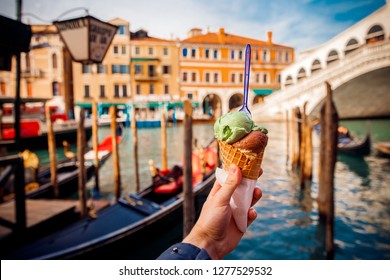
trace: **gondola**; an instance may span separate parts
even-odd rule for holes
[[[370,154],[371,150],[371,139],[370,134],[367,134],[363,140],[356,140],[350,137],[346,138],[341,138],[339,137],[338,147],[338,151],[341,153],[348,154],[356,156],[365,156]]]
[[[390,142],[379,142],[375,144],[375,148],[378,155],[382,157],[385,157],[390,158]]]
[[[154,178],[154,183],[146,189],[136,193],[125,195],[114,204],[99,211],[96,218],[84,218],[71,225],[42,238],[26,244],[19,240],[0,243],[2,247],[1,259],[128,259],[154,259],[169,246],[182,238],[183,198],[181,175],[179,166],[166,173],[159,172],[159,176]],[[201,152],[203,156],[193,153],[193,186],[196,216],[198,216],[202,206],[215,180],[214,173],[217,161],[216,147],[208,147]]]
[[[58,198],[66,198],[76,193],[78,189],[79,167],[79,162],[75,156],[74,158],[62,160],[58,162],[56,167],[57,173]],[[46,166],[38,171],[34,179],[26,179],[26,197],[35,199],[48,198],[54,198],[54,188],[51,182],[51,171],[49,166]],[[108,136],[98,145],[99,165],[100,166],[108,159],[112,152],[112,136]],[[84,156],[85,160],[86,180],[90,180],[95,173],[93,161],[94,157],[94,151],[88,151]],[[4,195],[1,200],[4,202],[11,200],[13,197],[13,192],[9,190],[9,194]],[[122,136],[118,136],[117,143],[121,143]],[[13,182],[8,182],[8,185],[12,186]],[[25,174],[28,174],[28,170],[26,170]]]

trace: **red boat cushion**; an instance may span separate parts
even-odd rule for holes
[[[99,145],[98,150],[101,151],[105,151],[112,152],[112,138],[109,134]],[[119,143],[121,138],[120,136],[117,136],[117,143]]]
[[[27,137],[38,136],[40,133],[40,123],[37,121],[31,120],[22,120],[20,123],[20,136],[23,137]],[[6,139],[14,139],[15,137],[15,132],[14,128],[7,128],[3,129],[3,138]]]
[[[179,190],[182,186],[183,182],[182,177],[178,177],[180,178],[176,181],[165,184],[155,188],[154,191],[155,193],[164,194],[172,194],[178,192]]]

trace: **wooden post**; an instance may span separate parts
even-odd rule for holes
[[[133,142],[133,150],[134,170],[134,174],[135,192],[139,192],[140,190],[139,180],[138,157],[138,148],[137,129],[136,122],[135,109],[136,108],[132,107],[131,112],[131,127]]]
[[[111,106],[110,109],[111,124],[112,146],[113,159],[114,167],[114,174],[115,192],[115,196],[117,201],[120,197],[121,195],[121,184],[120,171],[119,156],[118,152],[117,135],[117,120],[116,122],[117,114],[117,110],[116,106]]]
[[[161,117],[161,131],[162,155],[162,169],[164,170],[168,168],[167,165],[167,143],[166,124],[166,115],[165,117],[166,112],[165,107],[162,108]]]
[[[299,172],[300,186],[302,190],[305,187],[305,183],[306,179],[304,176],[305,164],[306,164],[305,159],[306,161],[306,125],[307,121],[306,110],[307,102],[306,102],[303,107],[303,111],[301,115],[301,129],[300,136],[301,134],[300,141],[300,146],[299,167]]]
[[[0,105],[0,140],[3,138],[2,133],[3,135],[2,131],[3,133],[3,128],[1,127],[3,127],[2,123],[3,113],[2,105]]]
[[[57,180],[57,171],[56,150],[56,143],[55,138],[52,121],[51,120],[51,111],[49,106],[46,106],[45,109],[46,120],[48,139],[48,148],[50,160],[51,185],[53,186],[54,197],[58,197],[59,196],[59,192]]]
[[[326,83],[327,94],[325,102],[321,110],[321,134],[320,147],[319,170],[319,187],[317,200],[320,219],[326,226],[325,242],[326,246],[326,255],[328,259],[334,259],[334,175],[337,153],[337,145],[338,135],[337,131],[338,125],[338,116],[336,108],[332,100],[332,91],[329,83]]]
[[[96,100],[93,100],[92,105],[92,139],[94,154],[94,159],[95,179],[95,192],[99,192],[100,189],[99,184],[99,167],[98,146],[98,142],[99,144],[98,137],[98,111],[97,104]]]
[[[313,164],[313,150],[312,131],[312,125],[308,119],[306,121],[306,146],[305,161],[304,176],[306,180],[312,180]]]
[[[286,143],[286,168],[288,168],[290,151],[290,125],[289,116],[289,112],[290,111],[286,110]]]
[[[24,162],[23,158],[19,156],[14,156],[17,161],[15,173],[14,187],[15,197],[15,208],[16,226],[15,230],[22,231],[26,229],[27,224],[26,203],[25,199],[26,199],[25,193]]]
[[[291,132],[292,138],[291,136],[292,142],[292,146],[291,167],[292,171],[296,171],[298,167],[299,161],[299,156],[300,154],[299,149],[300,137],[301,139],[300,132],[301,125],[300,124],[301,118],[301,114],[298,107],[294,109],[293,108],[292,123],[292,134]]]
[[[190,101],[185,99],[184,104],[184,114],[185,112],[184,121],[184,169],[183,167],[184,178],[183,193],[184,191],[183,214],[183,237],[187,236],[190,232],[195,222],[194,203],[192,183],[192,113],[193,109]]]
[[[78,176],[78,190],[80,205],[80,211],[81,217],[86,217],[87,213],[87,206],[86,183],[86,175],[84,155],[85,153],[85,128],[84,124],[85,116],[85,112],[83,108],[81,108],[79,114],[79,120],[77,134],[77,157],[79,165]]]

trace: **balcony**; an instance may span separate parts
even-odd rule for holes
[[[140,74],[134,74],[134,79],[137,81],[158,81],[159,79],[159,77],[156,72],[150,72],[152,73],[148,73],[147,75],[139,73]]]
[[[40,69],[36,69],[30,70],[32,69],[27,69],[21,72],[21,77],[24,78],[45,78],[46,74],[46,72]]]

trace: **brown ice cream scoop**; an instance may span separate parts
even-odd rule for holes
[[[268,136],[264,133],[260,131],[256,130],[255,131],[251,131],[248,135],[236,142],[232,144],[232,146],[238,149],[245,150],[247,150],[254,153],[258,153],[264,150],[267,144],[268,138]]]

